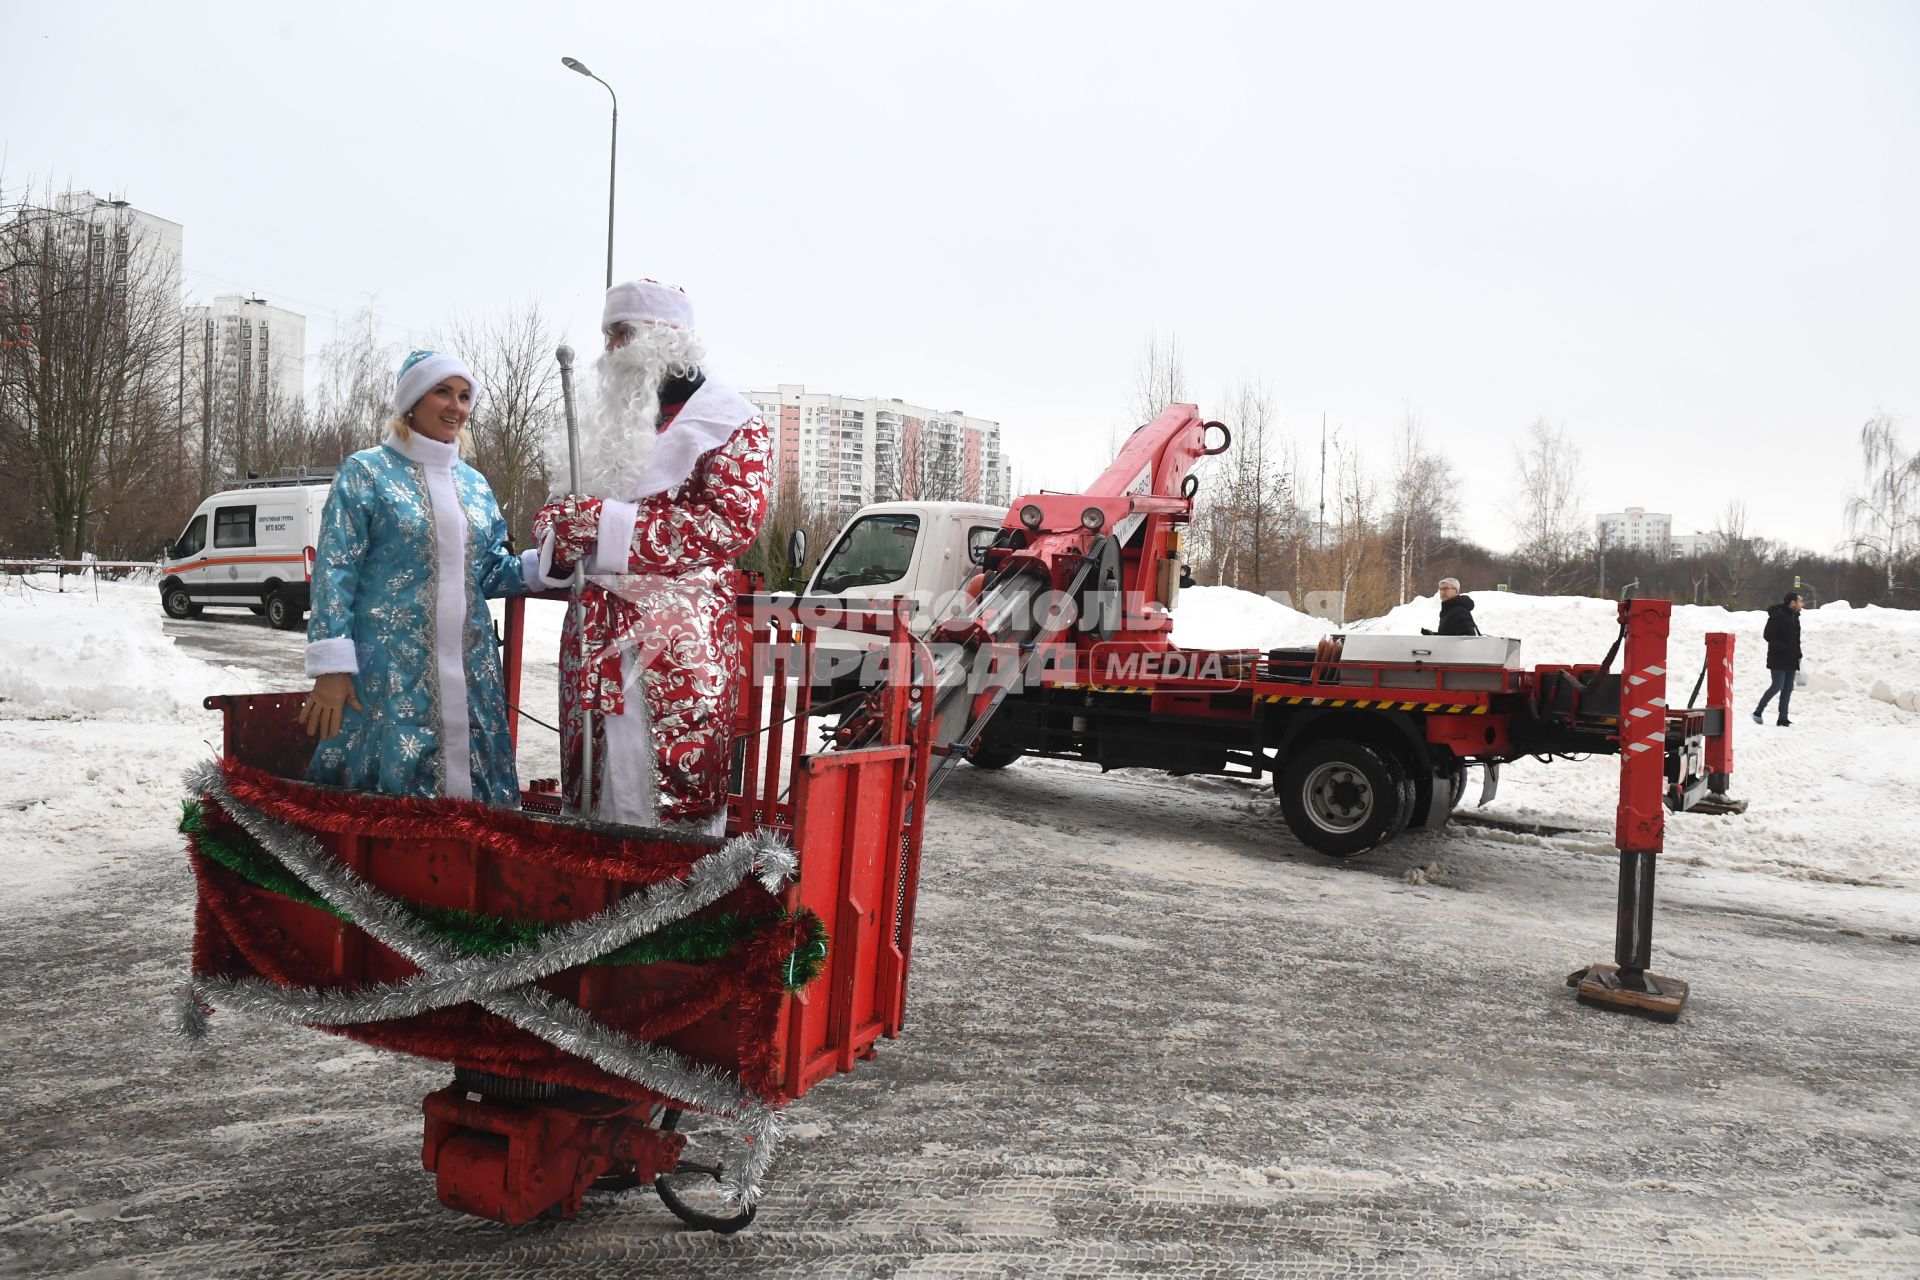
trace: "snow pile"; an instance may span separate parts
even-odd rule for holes
[[[180,651],[163,631],[164,618],[156,590],[149,584],[118,582],[79,584],[69,581],[65,592],[54,590],[55,579],[45,576],[0,580],[0,692],[0,717],[38,719],[97,719],[175,724],[201,715],[201,699],[213,689],[215,668]]]
[[[64,593],[47,577],[0,579],[0,899],[16,910],[25,904],[71,895],[80,884],[117,885],[137,866],[170,865],[182,879],[188,875],[175,829],[180,817],[181,775],[188,763],[213,755],[221,733],[219,717],[200,705],[207,694],[259,688],[259,673],[224,670],[183,653],[164,632],[157,590],[151,582],[67,583]]]
[[[1278,601],[1249,592],[1218,586],[1182,587],[1173,616],[1172,642],[1178,647],[1195,650],[1264,649],[1314,646],[1322,637],[1337,629],[1336,625],[1298,611]]]
[[[1870,694],[1873,698],[1896,706],[1903,710],[1920,712],[1920,689],[1909,688],[1896,690],[1884,680],[1876,680],[1871,687]]]

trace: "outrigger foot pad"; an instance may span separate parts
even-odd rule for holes
[[[1723,793],[1710,792],[1707,796],[1692,805],[1686,812],[1714,815],[1733,815],[1742,814],[1747,810],[1748,801],[1743,799],[1735,800]]]
[[[1581,1003],[1655,1018],[1669,1022],[1677,1021],[1689,992],[1688,984],[1682,980],[1665,977],[1646,971],[1624,976],[1619,966],[1612,964],[1596,964],[1570,974],[1566,985],[1575,988],[1577,998]]]

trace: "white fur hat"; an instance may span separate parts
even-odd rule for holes
[[[477,379],[466,362],[456,355],[417,349],[407,357],[397,376],[392,408],[396,416],[403,416],[412,409],[427,392],[447,378],[457,376],[466,379],[472,388],[474,400],[478,400],[480,387]]]
[[[691,302],[684,290],[649,279],[618,283],[607,290],[602,325],[602,333],[609,333],[617,323],[641,323],[665,325],[676,329],[689,330],[693,329],[693,311]]]

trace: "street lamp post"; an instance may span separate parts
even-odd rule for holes
[[[571,57],[564,57],[560,60],[567,68],[596,81],[608,89],[612,103],[612,115],[609,178],[609,204],[606,279],[606,287],[611,288],[613,269],[615,182],[617,167],[617,142],[618,112],[617,95],[608,83],[592,73],[586,65]]]

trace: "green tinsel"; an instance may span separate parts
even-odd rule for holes
[[[641,965],[663,962],[698,964],[730,955],[746,938],[798,916],[806,933],[783,967],[783,983],[789,991],[800,991],[817,976],[829,952],[825,924],[809,909],[795,913],[780,912],[759,916],[744,916],[729,912],[677,921],[590,962],[595,965]],[[350,919],[297,878],[248,835],[237,829],[223,835],[208,832],[203,804],[183,799],[180,831],[195,838],[198,851],[251,884],[352,923]],[[469,954],[494,955],[525,945],[535,945],[556,926],[486,915],[453,908],[414,906],[410,912],[425,931]]]

